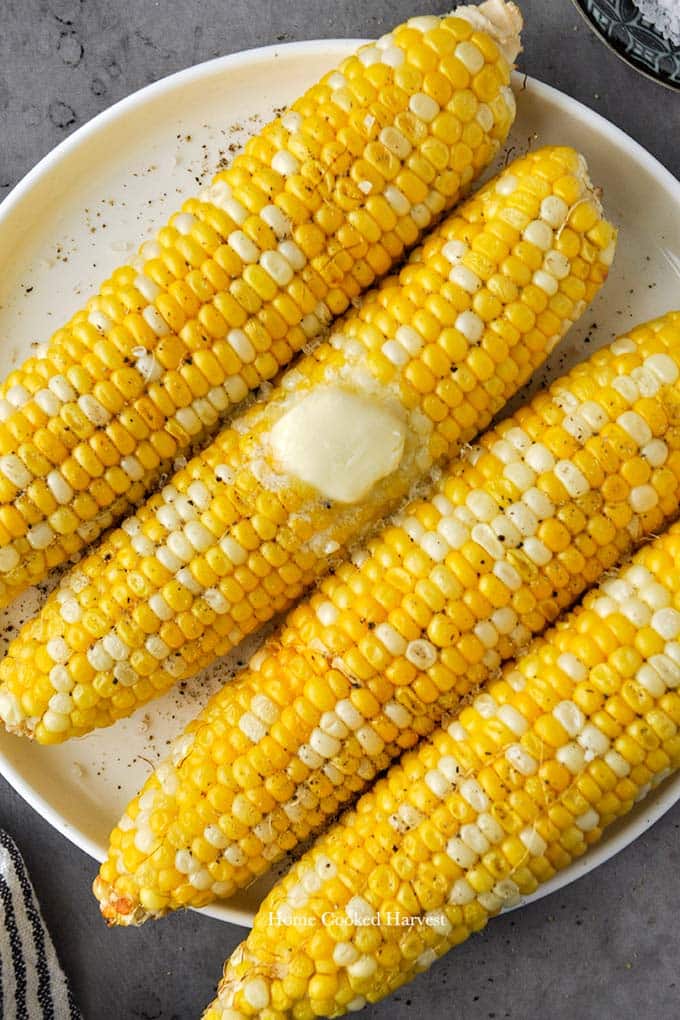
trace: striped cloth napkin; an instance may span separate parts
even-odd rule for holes
[[[4,1020],[82,1020],[81,1015],[73,1000],[67,980],[59,964],[51,938],[47,930],[31,883],[22,858],[14,842],[4,831],[0,829],[0,1017]]]

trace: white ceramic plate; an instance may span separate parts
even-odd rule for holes
[[[356,41],[340,40],[288,44],[221,58],[181,72],[140,91],[94,119],[55,149],[18,185],[0,208],[0,376],[27,353],[32,342],[42,341],[81,304],[91,290],[141,241],[223,160],[278,107],[290,101],[356,47]],[[631,139],[596,114],[548,86],[516,76],[520,114],[509,147],[511,155],[543,143],[573,144],[587,155],[594,180],[603,186],[607,212],[621,227],[619,250],[611,278],[600,297],[552,359],[549,374],[553,375],[617,333],[678,303],[680,252],[670,252],[671,238],[680,238],[680,184]],[[44,748],[0,734],[0,767],[6,779],[54,827],[95,859],[103,860],[109,831],[168,743],[245,652],[191,683],[183,695],[172,693],[112,728],[56,748]],[[562,886],[601,863],[637,837],[680,797],[680,776],[652,794],[622,822],[610,830],[597,848],[541,889],[541,896]],[[267,885],[263,880],[226,904],[205,911],[220,919],[248,925]],[[0,639],[37,607],[39,596],[33,591],[0,617]],[[541,372],[534,385],[543,385],[548,373]]]

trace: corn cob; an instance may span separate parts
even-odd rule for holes
[[[115,721],[179,679],[197,672],[298,596],[325,569],[336,552],[399,501],[425,471],[470,439],[523,383],[597,291],[613,254],[614,234],[591,194],[583,161],[573,150],[552,148],[521,159],[441,226],[396,280],[388,281],[323,344],[288,373],[269,398],[252,407],[66,578],[36,619],[23,628],[0,666],[0,715],[9,728],[34,736],[41,742],[56,742]]]
[[[668,523],[680,509],[680,313],[672,313],[601,350],[489,433],[445,473],[432,498],[414,503],[360,554],[325,580],[311,599],[293,610],[280,637],[271,639],[240,678],[217,693],[133,800],[111,837],[109,852],[94,890],[110,923],[133,924],[182,906],[199,906],[244,887],[333,815],[396,757],[431,731],[459,700],[488,679],[503,661],[513,657],[635,544]]]
[[[275,1020],[335,1017],[385,997],[486,924],[490,917],[529,894],[597,842],[605,828],[680,764],[680,529],[676,527],[639,552],[632,562],[586,597],[584,604],[528,649],[525,655],[456,719],[396,765],[291,870],[264,900],[248,937],[228,962],[217,1000],[207,1009],[203,1020]]]
[[[0,607],[88,544],[136,505],[176,456],[205,439],[229,409],[276,372],[394,263],[493,160],[514,118],[514,99],[508,86],[510,66],[518,51],[521,17],[514,5],[496,1],[489,7],[459,9],[456,17],[414,19],[346,60],[246,145],[245,151],[197,197],[189,199],[131,264],[116,270],[97,295],[51,338],[42,357],[31,357],[9,375],[0,391]]]

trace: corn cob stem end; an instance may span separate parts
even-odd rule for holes
[[[156,911],[149,911],[142,903],[120,895],[99,875],[93,882],[93,892],[99,903],[102,916],[109,927],[135,927],[139,926],[149,919],[158,919],[166,912],[162,910]]]
[[[486,32],[494,39],[509,64],[513,65],[522,49],[520,37],[523,26],[523,17],[517,4],[508,0],[487,0],[479,5],[468,5],[455,9],[452,14],[469,22],[477,30]]]

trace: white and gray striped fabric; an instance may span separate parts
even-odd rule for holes
[[[82,1020],[81,1015],[74,1003],[67,980],[60,966],[52,941],[44,923],[37,899],[22,858],[14,842],[4,831],[0,830],[0,1015],[3,1020]]]

